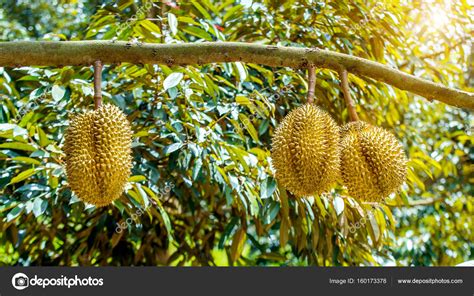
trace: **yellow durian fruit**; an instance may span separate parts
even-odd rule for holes
[[[355,121],[347,124],[341,128],[341,176],[344,184],[348,189],[350,196],[363,201],[379,202],[397,190],[405,182],[407,171],[407,160],[402,146],[393,134],[379,127],[374,126],[362,121]]]
[[[272,165],[275,171],[275,177],[280,184],[296,196],[300,197],[316,195],[329,190],[333,183],[338,179],[339,159],[339,129],[336,123],[329,114],[312,104],[306,104],[294,110],[289,113],[275,131],[272,141],[271,155],[272,159]]]
[[[66,132],[64,148],[67,178],[72,191],[83,201],[100,207],[108,205],[121,196],[131,172],[132,162],[131,151],[132,133],[129,122],[123,112],[116,106],[107,104],[100,107],[96,110],[87,112],[73,117]]]

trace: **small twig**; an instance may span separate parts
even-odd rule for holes
[[[393,207],[409,207],[424,206],[428,206],[434,204],[438,202],[443,201],[444,198],[442,197],[435,197],[437,198],[432,198],[419,200],[410,202],[407,205],[403,204],[388,205],[388,206]]]
[[[340,81],[341,79],[341,85],[344,96],[344,97],[351,121],[358,121],[359,119],[357,113],[355,109],[355,104],[351,97],[350,92],[348,78],[348,73],[346,69],[342,67],[339,71]]]
[[[101,90],[102,76],[102,70],[103,66],[101,61],[99,60],[98,60],[94,62],[94,97],[95,109],[98,109],[102,104],[102,94]]]
[[[164,1],[163,0],[161,4],[160,15],[161,19],[160,20],[160,39],[161,43],[164,43],[164,19],[166,6]]]
[[[315,71],[315,67],[314,65],[310,65],[308,69],[308,88],[307,99],[307,103],[312,104],[314,101],[315,92],[316,76]]]
[[[417,58],[421,60],[436,58],[435,57],[445,53],[446,51],[444,48],[443,50],[436,52],[428,54],[423,55],[419,57]],[[451,50],[465,43],[467,37],[462,37],[459,41],[454,44],[451,45],[446,48],[447,50]],[[405,61],[405,62],[401,64],[396,68],[400,69],[405,67],[410,64],[410,61]],[[470,32],[473,33],[474,33],[474,31]]]

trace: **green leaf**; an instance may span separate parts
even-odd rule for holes
[[[375,209],[374,211],[374,215],[379,228],[380,236],[379,243],[382,236],[386,229],[386,222],[385,217],[383,213],[382,209]]]
[[[287,244],[289,236],[289,231],[288,218],[287,220],[286,218],[281,220],[279,232],[280,232],[280,239],[279,237],[280,246],[284,247]]]
[[[259,141],[258,134],[255,128],[250,120],[245,114],[241,113],[238,115],[243,125],[249,133],[252,138],[255,142],[257,142]]]
[[[208,41],[212,41],[213,39],[210,34],[205,31],[202,29],[195,27],[188,26],[188,27],[182,29],[182,31],[191,35],[204,39]]]
[[[395,229],[396,223],[391,211],[390,208],[385,205],[381,205],[381,207],[383,211],[387,217],[390,223],[391,229],[393,232]]]
[[[369,223],[371,231],[369,231],[373,241],[373,245],[375,246],[378,241],[380,237],[380,230],[375,217],[372,211],[368,210],[370,211],[367,211],[367,217],[370,223]]]
[[[57,102],[58,101],[62,99],[64,97],[66,90],[64,87],[57,85],[53,85],[52,90],[52,96],[53,100]]]
[[[0,132],[2,132],[12,130],[16,127],[18,126],[15,124],[3,123],[1,124],[0,125]]]
[[[17,150],[30,151],[35,151],[36,149],[36,148],[29,144],[27,144],[19,142],[8,142],[10,143],[6,143],[0,144],[0,148],[13,149]]]
[[[35,198],[33,206],[33,214],[37,217],[41,216],[45,211],[48,205],[48,202],[38,197],[36,198]]]
[[[246,233],[245,229],[241,228],[234,234],[230,252],[231,252],[231,260],[232,262],[236,262],[240,257],[246,240]]]
[[[221,167],[217,166],[216,168],[219,173],[227,184],[229,184],[230,183],[227,175],[225,171]]]
[[[131,189],[127,191],[127,194],[133,198],[138,204],[140,200],[140,197],[137,192],[132,189]]]
[[[409,168],[407,171],[407,178],[412,184],[416,184],[422,191],[425,191],[425,186],[423,182],[423,181],[420,180],[413,170],[414,169]]]
[[[240,82],[244,82],[246,80],[247,76],[247,72],[243,64],[239,62],[236,62],[234,63],[236,67],[239,74],[239,80]]]
[[[344,201],[341,197],[337,196],[336,195],[333,202],[335,211],[338,216],[344,211]]]
[[[164,80],[163,85],[165,91],[169,89],[170,88],[177,86],[182,79],[184,75],[180,72],[173,72]]]
[[[317,207],[318,207],[323,218],[327,215],[327,211],[321,200],[322,197],[316,196],[314,197]]]
[[[192,3],[196,8],[202,15],[202,16],[208,20],[212,19],[211,18],[210,14],[196,1],[192,1]]]
[[[230,8],[226,13],[223,18],[223,22],[225,23],[231,19],[232,19],[236,18],[242,14],[242,9],[243,11],[244,6],[240,4]]]
[[[13,157],[12,160],[15,161],[29,164],[40,165],[41,163],[41,162],[33,158],[27,157],[17,156],[19,157]]]
[[[175,15],[174,14],[169,12],[168,15],[168,24],[171,32],[173,36],[177,34],[178,21]]]
[[[201,24],[197,22],[193,19],[193,18],[185,16],[179,16],[178,19],[179,22],[182,22],[198,26]]]
[[[23,210],[24,206],[23,204],[19,204],[8,213],[6,217],[6,222],[10,222],[11,221],[20,215]]]
[[[192,173],[192,178],[194,182],[197,178],[201,170],[202,164],[202,160],[201,158],[197,158],[194,165]]]
[[[37,130],[39,138],[39,144],[42,148],[43,147],[47,146],[50,142],[47,137],[46,133],[38,126],[37,125]]]
[[[18,126],[15,126],[12,134],[13,138],[19,137],[24,140],[26,140],[28,135],[28,131],[25,129]]]
[[[251,104],[250,100],[246,97],[241,95],[237,95],[239,96],[236,96],[236,102],[241,105],[247,105]]]
[[[167,155],[170,154],[175,151],[181,148],[184,145],[181,143],[174,143],[170,145],[165,147],[163,150],[163,154]]]
[[[284,219],[288,219],[289,213],[289,205],[288,196],[285,188],[280,185],[277,184],[277,185],[279,192],[279,197],[281,205],[281,211]]]
[[[419,159],[410,159],[408,165],[409,166],[415,167],[420,169],[424,172],[432,179],[433,179],[433,176],[430,170],[426,164],[422,161]]]
[[[167,236],[169,241],[173,241],[172,230],[171,222],[169,217],[167,213],[164,209],[160,200],[154,192],[148,187],[143,185],[142,187],[143,189],[156,203],[161,216],[164,224],[167,231]]]
[[[20,173],[15,177],[11,179],[10,184],[12,184],[20,182],[35,174],[37,169],[33,168],[26,170]]]
[[[30,157],[34,157],[45,158],[50,156],[50,154],[49,153],[39,149],[37,150],[35,150],[32,154],[31,152]]]
[[[226,225],[224,230],[219,241],[218,246],[219,249],[223,249],[226,242],[235,226],[236,226],[239,220],[237,217],[233,217],[230,222]]]
[[[135,176],[131,176],[128,180],[130,182],[137,182],[146,181],[146,177],[142,175],[133,175]]]
[[[272,196],[276,188],[276,182],[272,177],[268,177],[265,181],[261,183],[260,194],[261,198],[263,199],[268,198]]]
[[[142,199],[144,207],[146,208],[148,207],[150,202],[147,195],[143,189],[141,185],[142,184],[136,183],[138,184],[134,184],[134,186],[137,190],[137,191]]]
[[[161,31],[159,27],[155,24],[152,22],[148,20],[141,20],[140,23],[141,27],[142,26],[150,32],[159,33],[161,33]]]
[[[17,80],[18,81],[39,81],[39,78],[37,76],[27,75],[25,76],[24,76]]]

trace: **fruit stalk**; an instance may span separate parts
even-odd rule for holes
[[[98,60],[94,62],[94,97],[95,109],[97,110],[102,104],[102,95],[101,91],[102,75],[102,70],[103,66],[101,61],[99,60]]]
[[[355,104],[350,94],[350,90],[348,80],[348,73],[346,69],[342,67],[339,71],[339,74],[341,82],[341,86],[346,104],[347,108],[348,108],[349,116],[351,121],[358,121],[359,119],[355,108]]]
[[[311,104],[314,102],[315,90],[315,84],[316,80],[315,67],[314,65],[310,65],[308,69],[308,86],[307,103]]]

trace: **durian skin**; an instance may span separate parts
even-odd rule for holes
[[[348,189],[350,196],[363,201],[377,202],[381,201],[392,193],[398,190],[405,181],[407,173],[407,159],[402,146],[394,135],[382,128],[374,126],[362,121],[355,121],[344,125],[341,129],[341,176],[344,184]]]
[[[74,116],[70,121],[70,125],[66,131],[64,147],[67,179],[72,191],[83,201],[99,207],[108,205],[121,196],[131,172],[132,162],[131,152],[132,132],[128,120],[118,107],[107,104],[100,107],[96,110]]]
[[[339,127],[329,114],[312,104],[305,104],[290,112],[276,129],[272,141],[271,156],[276,180],[284,187],[298,197],[317,195],[330,189],[339,177]]]

